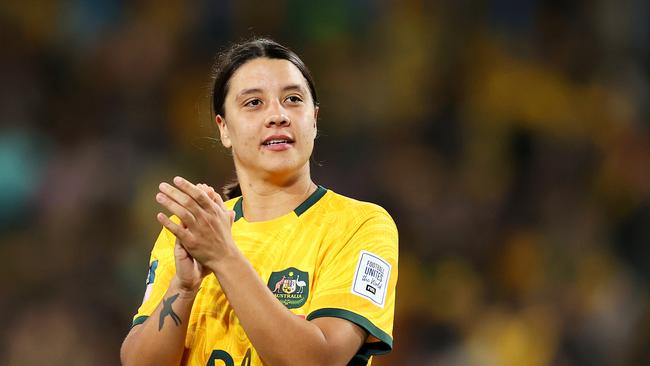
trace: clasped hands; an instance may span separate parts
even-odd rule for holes
[[[176,236],[175,252],[176,276],[182,289],[189,291],[197,290],[203,277],[213,271],[224,260],[233,255],[237,248],[232,238],[231,229],[234,218],[234,212],[227,209],[220,195],[215,192],[213,188],[203,184],[194,184],[181,177],[175,177],[172,185],[164,182],[159,185],[160,192],[156,196],[156,201],[180,219],[180,224],[175,223],[164,213],[157,213],[157,220]]]

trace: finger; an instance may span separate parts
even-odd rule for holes
[[[210,197],[211,188],[209,185],[202,183],[198,183],[196,186],[206,194]]]
[[[214,201],[220,208],[225,209],[225,205],[223,200],[222,198],[212,187],[208,186],[209,190],[207,193],[208,197]]]
[[[185,191],[183,189],[188,190],[188,188],[195,190],[199,190],[194,185],[184,180],[185,184],[181,183],[180,185],[186,188],[176,187],[164,182],[159,185],[160,190],[177,203],[189,211],[197,221],[203,216],[203,211],[214,212],[218,212],[213,203],[209,203],[210,199],[206,196],[198,200],[204,203],[200,204],[195,198],[191,196]]]
[[[184,193],[190,197],[202,208],[206,210],[214,210],[215,206],[214,202],[208,196],[204,191],[184,178],[178,176],[173,179],[174,184]]]
[[[192,213],[197,218],[203,209],[193,198],[186,193],[180,189],[172,185],[165,182],[161,182],[159,186],[160,192],[164,193],[171,199]]]
[[[202,183],[198,183],[197,185],[196,183],[196,187],[202,191],[209,199],[213,199],[210,196],[210,186],[209,186],[206,184]],[[213,202],[215,201],[213,200],[212,200]]]
[[[173,214],[180,218],[182,224],[186,227],[192,225],[196,222],[196,218],[191,211],[185,207],[181,205],[164,193],[159,192],[156,196],[156,201],[168,210]]]
[[[189,239],[190,232],[181,225],[175,223],[166,215],[162,213],[158,213],[156,217],[158,221],[162,225],[175,235],[176,238],[180,241],[178,244],[182,246],[181,242],[186,240]]]
[[[230,221],[231,227],[234,223],[236,214],[235,211],[231,210],[228,211],[230,217]]]
[[[220,195],[214,190],[214,188],[206,184],[200,183],[196,185],[198,186],[197,187],[207,194],[208,198],[209,198],[221,209],[225,211],[227,210],[225,206],[224,202]]]

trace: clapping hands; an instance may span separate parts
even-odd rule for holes
[[[164,213],[158,213],[157,218],[160,223],[174,234],[177,238],[174,251],[176,266],[176,275],[183,289],[189,291],[195,291],[201,283],[202,278],[214,270],[222,260],[226,260],[237,249],[232,238],[231,229],[234,218],[234,212],[226,208],[222,199],[210,186],[203,184],[194,184],[181,177],[175,177],[172,185],[164,182],[159,185],[160,192],[156,196],[156,201],[181,220],[177,223]]]

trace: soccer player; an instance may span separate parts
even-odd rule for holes
[[[122,346],[121,357],[123,365],[263,365],[368,365],[372,356],[391,351],[398,254],[398,235],[394,222],[386,211],[379,206],[345,197],[314,183],[311,178],[309,162],[317,130],[318,102],[313,80],[306,66],[292,51],[270,40],[258,38],[232,47],[220,56],[215,65],[213,106],[222,144],[231,150],[239,185],[238,196],[225,202],[212,188],[176,176],[171,183],[161,183],[155,200],[173,215],[159,213],[156,218],[164,227],[152,250],[144,300],[133,320],[133,325]]]

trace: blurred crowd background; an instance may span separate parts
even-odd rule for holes
[[[220,187],[235,176],[230,155],[219,143],[209,108],[210,70],[215,54],[231,43],[254,35],[269,36],[297,50],[314,74],[321,101],[318,138],[312,170],[317,182],[340,193],[381,204],[393,215],[400,232],[400,265],[393,354],[375,359],[375,365],[513,366],[528,365],[650,365],[650,58],[650,3],[644,0],[400,1],[196,1],[28,0],[0,4],[0,363],[4,365],[119,365],[119,347],[142,297],[150,249],[160,229],[154,215],[160,210],[154,199],[158,183],[179,175]]]

